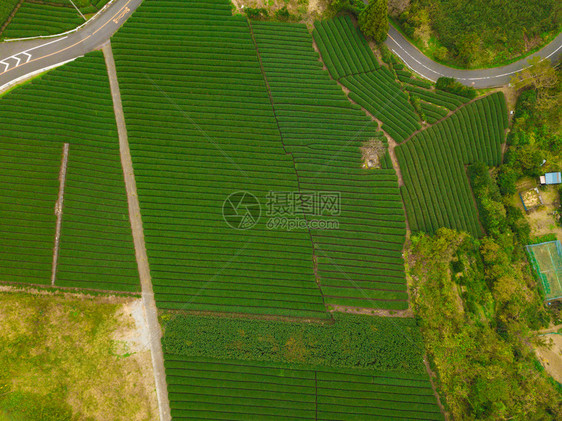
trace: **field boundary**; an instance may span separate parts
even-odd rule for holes
[[[402,145],[409,141],[418,134],[440,123],[458,112],[458,111],[472,103],[485,98],[497,92],[498,91],[493,92],[489,92],[484,95],[478,96],[459,106],[455,109],[451,111],[446,115],[432,124],[427,123],[427,126],[421,128],[415,131],[407,138],[403,141],[396,145]]]
[[[5,288],[12,288],[18,291],[22,291],[29,292],[28,289],[36,289],[40,291],[53,292],[51,293],[61,292],[92,296],[97,295],[113,295],[137,297],[141,296],[140,292],[121,291],[111,290],[104,290],[92,288],[56,286],[58,285],[53,286],[49,284],[37,284],[25,282],[9,281],[0,281],[0,293]]]
[[[22,5],[24,1],[25,0],[19,0],[18,4],[16,4],[16,5],[6,20],[2,25],[0,28],[0,39],[2,35],[2,34],[11,22],[15,16],[17,12]]]
[[[247,19],[249,30],[255,49],[263,79],[265,84],[272,111],[277,127],[283,148],[286,154],[290,156],[293,163],[293,168],[295,172],[299,191],[301,191],[301,180],[296,165],[294,155],[287,150],[284,140],[282,131],[277,116],[272,93],[267,77],[261,58],[261,55],[254,34],[253,28],[250,20]],[[324,298],[324,294],[321,287],[321,281],[318,275],[318,271],[316,247],[310,228],[308,226],[307,231],[311,242],[312,252],[312,262],[315,281],[325,308],[327,311],[327,306]],[[308,221],[307,215],[303,215],[304,219]],[[330,318],[333,318],[329,312]]]
[[[129,145],[115,63],[109,40],[102,48],[106,63],[113,102],[116,122],[118,131],[120,153],[128,202],[128,208],[142,292],[142,300],[150,335],[150,345],[160,417],[161,421],[171,421],[171,413],[164,367],[164,359],[161,342],[162,332],[158,319],[147,254],[144,238],[144,234],[131,155]]]
[[[58,262],[59,251],[62,222],[64,195],[69,152],[69,143],[64,143],[63,148],[61,165],[59,175],[59,192],[57,202],[56,202],[54,211],[57,218],[56,224],[53,257],[52,268],[51,285],[55,287],[56,274]]]

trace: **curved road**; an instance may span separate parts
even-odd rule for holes
[[[28,75],[70,60],[74,59],[98,48],[112,36],[132,13],[141,4],[143,0],[116,0],[94,18],[89,21],[77,31],[69,33],[57,37],[0,43],[0,93],[12,83]]]
[[[548,58],[553,62],[557,62],[560,58],[562,54],[562,32],[550,43],[537,52],[525,58],[505,66],[483,69],[467,70],[451,68],[433,61],[424,55],[403,36],[400,32],[390,25],[387,39],[385,43],[397,56],[401,58],[410,69],[429,80],[436,81],[440,76],[454,77],[465,85],[472,86],[476,88],[485,88],[496,87],[508,84],[512,76],[524,68],[528,67],[527,59],[537,55],[543,58]]]
[[[115,0],[109,7],[77,31],[59,37],[0,43],[0,92],[25,76],[81,56],[99,47],[109,39],[142,2],[142,0]],[[562,52],[562,34],[538,52],[529,57],[505,66],[487,69],[467,70],[451,68],[435,62],[425,56],[391,25],[385,43],[395,54],[401,58],[410,69],[429,80],[435,81],[441,76],[453,77],[467,85],[482,88],[496,87],[508,84],[513,74],[528,66],[527,59],[536,55],[556,61],[560,59]]]

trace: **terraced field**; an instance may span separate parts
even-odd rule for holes
[[[219,419],[242,420],[252,419],[269,420],[345,420],[378,419],[443,420],[427,376],[362,370],[349,370],[322,368],[289,367],[279,364],[226,360],[220,361],[167,354],[165,363],[172,409],[173,419]]]
[[[27,282],[39,284],[50,284],[51,278],[55,224],[54,205],[57,199],[59,187],[58,178],[62,152],[62,145],[52,144],[44,144],[32,138],[26,138],[2,136],[0,144],[0,166],[2,170],[0,176],[1,185],[0,192],[0,229],[2,240],[0,247],[0,280],[10,282]],[[3,100],[0,100],[1,109]]]
[[[369,120],[360,108],[350,103],[336,83],[331,80],[319,64],[317,55],[312,47],[312,39],[304,25],[294,25],[253,22],[252,28],[271,94],[273,105],[285,147],[292,154],[298,174],[300,188],[309,191],[337,190],[341,193],[342,213],[338,216],[339,230],[311,230],[318,266],[321,289],[327,303],[374,308],[402,309],[407,307],[407,298],[401,254],[405,235],[405,225],[401,202],[398,192],[396,175],[389,161],[383,161],[383,169],[369,170],[361,168],[360,146],[371,137],[387,141],[377,130],[377,124]],[[286,61],[299,64],[287,66]]]
[[[18,38],[49,35],[60,33],[70,30],[84,23],[84,20],[73,7],[59,7],[46,4],[41,4],[28,2],[24,2],[6,28],[0,35],[4,38]]]
[[[497,165],[502,162],[501,145],[505,140],[505,130],[507,126],[507,113],[504,95],[500,93],[495,93],[468,105],[441,122],[419,133],[410,140],[396,148],[396,153],[404,179],[405,186],[402,187],[402,194],[406,207],[411,230],[433,233],[440,227],[447,227],[468,232],[477,237],[483,234],[478,219],[477,211],[464,166],[480,161],[490,165]]]
[[[0,99],[0,125],[2,129],[1,146],[6,164],[12,170],[1,175],[6,181],[0,189],[0,196],[6,205],[2,210],[4,217],[2,227],[6,252],[0,255],[0,280],[50,284],[56,220],[54,212],[59,190],[59,172],[61,167],[63,144],[69,143],[68,167],[64,195],[60,252],[55,285],[122,291],[139,291],[139,284],[120,160],[117,132],[104,59],[99,51],[77,60],[7,94]],[[24,262],[19,262],[22,256],[27,256]]]
[[[207,418],[212,419],[320,419],[324,420],[373,419],[442,419],[436,400],[423,363],[424,351],[421,335],[415,319],[396,319],[334,313],[334,324],[303,323],[220,317],[203,317],[167,314],[162,315],[164,330],[163,344],[166,372],[173,419]]]
[[[329,21],[315,22],[314,38],[326,65],[332,77],[337,80],[350,91],[349,98],[364,108],[375,117],[383,122],[383,129],[399,143],[421,127],[416,114],[408,100],[408,96],[394,79],[388,69],[380,66],[363,36],[353,25],[349,17],[340,17]]]
[[[85,22],[83,18],[68,0],[42,0],[39,2],[25,0],[13,18],[7,26],[4,31],[0,33],[0,38],[18,38],[53,35],[65,32],[73,29],[79,26]],[[74,4],[78,7],[81,13],[87,18],[101,9],[110,0],[74,0]],[[9,0],[10,4],[5,6],[5,10],[0,5],[0,28],[15,6],[17,1],[13,2]]]
[[[113,44],[142,212],[148,254],[157,302],[160,308],[284,315],[304,317],[327,317],[319,288],[315,282],[310,234],[305,231],[270,230],[266,226],[266,218],[262,217],[252,229],[240,230],[228,226],[222,215],[223,203],[231,193],[246,191],[256,196],[265,215],[268,192],[299,191],[299,187],[292,158],[285,153],[247,22],[242,16],[232,17],[229,3],[213,1],[182,2],[146,1],[114,39]],[[164,60],[169,63],[164,73],[158,63]]]

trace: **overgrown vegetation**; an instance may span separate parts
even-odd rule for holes
[[[444,91],[463,96],[469,99],[473,99],[477,96],[477,92],[473,87],[469,87],[464,85],[453,78],[445,77],[439,77],[436,83],[436,88]]]
[[[470,0],[394,0],[391,9],[406,34],[413,39],[425,53],[440,61],[453,65],[472,68],[498,65],[522,55],[550,41],[560,28],[562,16],[560,12],[562,3],[556,0],[521,0],[514,2],[506,0],[476,1]]]
[[[561,70],[555,70],[548,60],[539,61],[535,59],[530,61],[531,66],[513,78],[512,85],[522,91],[517,100],[512,129],[507,138],[508,147],[503,164],[500,169],[499,182],[501,193],[505,195],[513,195],[516,191],[516,181],[525,176],[536,177],[546,172],[562,170],[562,102],[562,83]]]
[[[368,38],[372,39],[377,43],[381,43],[386,39],[389,26],[387,13],[388,7],[387,0],[371,0],[367,6],[359,15],[359,26],[364,35]]]
[[[409,254],[410,272],[413,282],[412,296],[413,304],[433,367],[438,373],[438,386],[452,419],[508,420],[513,419],[553,420],[562,418],[562,401],[557,384],[547,376],[535,357],[532,346],[539,341],[532,331],[546,325],[548,318],[527,265],[523,265],[521,248],[514,236],[507,231],[497,237],[488,236],[478,241],[466,234],[443,228],[433,238],[423,234],[414,236]]]
[[[116,355],[117,342],[112,339],[117,329],[123,328],[123,321],[115,316],[119,305],[107,302],[105,298],[83,299],[61,295],[33,295],[26,293],[0,293],[0,419],[34,421],[59,421],[81,419],[152,419],[156,415],[150,405],[150,389],[144,387],[141,377],[141,368],[135,359]]]
[[[331,10],[335,13],[342,12],[347,12],[352,14],[357,17],[366,7],[365,3],[361,0],[331,0],[330,5]]]
[[[261,361],[346,368],[361,368],[388,371],[400,371],[410,373],[425,373],[422,362],[423,346],[416,322],[412,319],[405,319],[335,314],[335,323],[331,325],[210,317],[167,314],[162,317],[162,323],[165,328],[163,343],[164,353],[197,357],[210,357],[218,359]]]

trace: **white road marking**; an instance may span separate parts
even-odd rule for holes
[[[29,62],[32,56],[29,52],[49,45],[63,40],[67,38],[67,36],[49,42],[14,54],[0,61],[0,64],[4,64],[6,67],[2,73],[6,72],[12,66],[8,63],[5,62],[8,60],[13,59],[17,61],[14,67],[18,67],[20,64],[22,59],[16,57],[23,54],[27,57],[24,64]]]
[[[433,82],[436,82],[436,80],[429,77],[421,73],[417,70],[410,66],[408,62],[402,58],[398,52],[391,48],[394,54],[396,54],[411,70],[419,74],[423,77]]]
[[[513,71],[497,75],[490,76],[476,77],[456,77],[457,80],[473,81],[499,78],[511,75],[517,73],[530,67],[531,66],[527,66],[520,69]],[[388,33],[388,37],[403,51],[413,60],[421,66],[433,73],[437,74],[441,76],[446,76],[426,66],[415,58],[409,53]],[[408,64],[406,60],[405,60],[399,55],[395,49],[391,47],[392,51],[412,70],[417,73],[429,80],[434,81],[435,80],[425,75],[418,70],[414,69],[412,65]],[[562,48],[562,44],[558,48],[542,59],[544,60],[549,58],[556,53]],[[483,69],[484,71],[493,69]],[[466,70],[469,72],[471,70]]]
[[[389,34],[388,37],[409,56],[420,65],[428,70],[433,73],[437,74],[441,76],[446,76],[426,66],[422,63],[420,62],[414,57],[410,54]]]
[[[23,53],[27,53],[36,49],[44,47],[52,44],[63,40],[67,38],[68,38],[68,36],[64,36],[66,37],[59,38],[53,41],[28,49],[22,52]],[[21,53],[16,53],[19,54]]]

